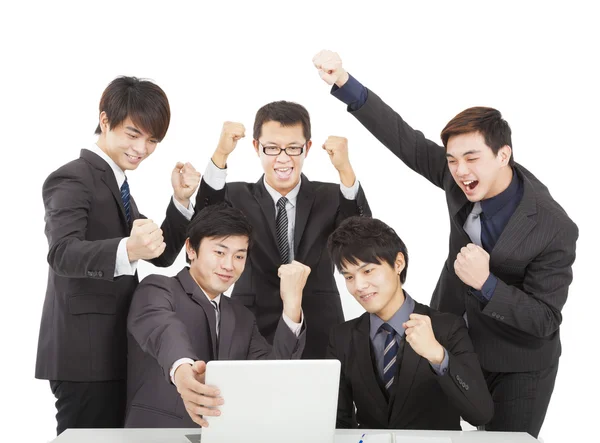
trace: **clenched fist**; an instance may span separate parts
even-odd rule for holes
[[[477,245],[471,243],[460,249],[454,264],[455,274],[467,285],[479,291],[488,278],[490,273],[489,268],[489,264],[490,256],[483,248]]]
[[[177,201],[185,207],[189,209],[190,198],[197,188],[200,182],[201,174],[193,167],[191,163],[186,163],[178,162],[172,172],[172,185],[174,192],[174,196]]]
[[[328,153],[331,162],[340,175],[340,181],[347,187],[353,187],[356,178],[349,160],[348,151],[348,141],[345,137],[329,136],[325,143],[323,145],[323,149]]]
[[[239,140],[245,136],[245,126],[241,123],[227,121],[223,125],[218,145],[212,158],[213,161],[218,167],[223,168],[225,167],[227,158],[235,148]]]
[[[150,219],[137,219],[133,221],[133,225],[130,236],[126,243],[126,247],[129,260],[134,261],[141,259],[149,260],[158,257],[164,252],[166,245],[164,241],[162,230]]]
[[[280,295],[282,299],[284,307],[284,313],[294,322],[299,323],[301,318],[301,313],[302,293],[308,277],[311,271],[309,267],[295,260],[288,264],[281,265],[278,270],[278,275],[280,279]]]
[[[349,75],[344,69],[342,65],[342,61],[339,55],[335,52],[327,50],[322,50],[313,57],[313,63],[318,70],[320,76],[327,84],[332,85],[335,83],[338,87],[341,87],[348,81]]]
[[[406,340],[417,354],[426,359],[431,363],[438,365],[442,363],[445,354],[444,349],[436,339],[433,332],[431,324],[431,320],[429,316],[414,313],[409,316],[409,320],[403,324],[405,331]]]

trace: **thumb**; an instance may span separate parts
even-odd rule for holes
[[[318,70],[320,76],[327,84],[332,85],[334,82],[335,84],[335,76],[321,69]]]
[[[195,361],[193,365],[192,366],[193,371],[199,374],[201,374],[205,373],[206,369],[206,363],[203,361]]]
[[[180,162],[177,162],[177,163],[173,171],[173,172],[177,172],[182,171],[180,170],[184,167],[184,163]]]

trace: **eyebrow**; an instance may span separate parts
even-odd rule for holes
[[[357,272],[358,271],[369,265],[373,264],[371,263],[364,263],[364,264],[357,268]],[[345,270],[343,270],[339,273],[344,274],[349,274],[349,272]]]
[[[218,246],[227,250],[231,249],[230,248],[223,244],[219,243],[217,243],[216,246]],[[235,252],[247,252],[247,248],[241,248],[243,249],[239,249]]]
[[[287,144],[288,147],[292,145],[301,145],[297,147],[299,147],[303,146],[306,142],[299,142],[295,141]],[[260,143],[264,146],[267,145],[277,145],[278,147],[277,143],[268,141],[264,143]]]
[[[482,151],[478,150],[470,150],[463,153],[462,156],[464,156],[472,154],[480,153]],[[448,153],[446,153],[446,157],[450,157],[454,158],[454,156]]]

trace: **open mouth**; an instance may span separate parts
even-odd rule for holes
[[[128,154],[125,153],[130,162],[135,163],[139,163],[142,159],[142,157],[140,156],[135,156]]]
[[[464,186],[467,191],[471,191],[475,189],[479,183],[479,181],[477,180],[472,180],[468,181],[462,181],[463,186]]]
[[[233,277],[229,275],[227,275],[216,273],[216,274],[222,281],[226,282],[230,281]]]
[[[290,178],[294,169],[291,167],[286,167],[288,168],[278,168],[274,169],[276,177],[281,180],[286,180]]]

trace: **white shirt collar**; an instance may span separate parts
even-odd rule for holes
[[[290,204],[295,208],[296,204],[297,198],[301,184],[301,177],[298,184],[285,196]],[[263,176],[263,182],[266,189],[272,198],[276,206],[279,200],[282,196],[281,194],[268,184],[265,178]]]
[[[220,294],[216,297],[213,299],[212,299],[207,295],[206,291],[205,291],[201,288],[200,288],[203,292],[209,301],[210,302],[212,303],[213,301],[216,302],[217,306],[220,306],[220,299],[222,294]]]
[[[127,178],[124,172],[107,154],[94,143],[88,150],[96,154],[102,158],[112,169],[116,179],[119,188],[119,190]]]

